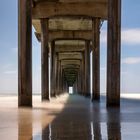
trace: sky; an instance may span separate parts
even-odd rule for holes
[[[121,50],[121,93],[135,92],[140,93],[140,17],[139,11],[140,9],[140,0],[122,0],[122,27]],[[0,0],[0,56],[0,94],[13,93],[17,93],[18,85],[18,75],[17,77],[18,69],[18,56],[17,52],[18,40],[18,15],[17,10],[18,12],[17,0]],[[33,93],[40,93],[41,88],[41,82],[40,61],[41,63],[40,54],[40,43],[36,39],[33,32],[33,89]],[[107,47],[106,38],[106,32],[107,24],[105,21],[101,30],[101,63],[100,67],[101,67],[100,73],[101,77],[101,92],[106,92],[106,51]]]

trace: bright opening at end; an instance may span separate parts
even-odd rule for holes
[[[69,87],[69,94],[73,94],[73,87]]]

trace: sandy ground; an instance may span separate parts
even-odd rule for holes
[[[41,102],[41,99],[39,95],[33,96],[33,108],[18,108],[17,101],[17,96],[1,96],[0,99],[0,140],[97,140],[105,140],[109,139],[114,140],[140,140],[140,134],[139,132],[140,128],[140,94],[122,94],[121,97],[122,98],[121,103],[121,108],[107,109],[105,105],[105,99],[103,96],[100,103],[95,102],[93,103],[90,102],[90,99],[76,95],[70,96],[66,94],[61,96],[57,98],[52,98],[50,102]]]

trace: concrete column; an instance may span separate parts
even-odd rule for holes
[[[58,78],[58,82],[57,84],[58,96],[60,93],[60,67],[61,63],[59,59],[59,55],[58,57],[58,76],[57,74]]]
[[[91,50],[90,45],[90,41],[87,42],[88,48],[88,60],[87,65],[88,63],[87,67],[88,65],[88,96],[91,96],[90,87],[91,87],[90,78],[90,54]]]
[[[81,80],[80,67],[77,74],[77,78],[78,90],[78,94],[81,94]]]
[[[121,0],[108,0],[108,36],[107,61],[107,106],[119,106],[120,104],[120,64],[121,44],[120,46],[121,38]]]
[[[78,93],[77,88],[77,77],[74,84],[75,90],[75,94],[77,94]]]
[[[32,5],[32,1],[30,0],[19,0],[18,3],[19,12],[18,15],[18,36],[18,106],[32,106],[32,11],[31,13]]]
[[[63,90],[63,80],[62,76],[63,78],[62,72],[63,74],[62,70],[61,61],[60,59],[60,74],[59,81],[59,85],[60,89],[59,87],[60,91],[60,94],[62,94]]]
[[[83,73],[82,75],[83,71],[82,68],[83,68],[82,64],[83,58],[80,63],[80,83],[81,85],[80,86],[81,88],[80,91],[81,89],[80,94],[84,93],[83,92]]]
[[[63,92],[65,92],[65,79],[64,72],[64,68],[63,71],[63,75],[62,73],[63,77]]]
[[[90,42],[88,41],[86,42],[85,51],[85,88],[86,96],[90,96],[90,52],[89,54],[90,50]]]
[[[77,81],[75,81],[75,92],[77,95]]]
[[[65,79],[65,90],[67,94],[68,90],[67,91],[68,87],[67,89],[67,83]]]
[[[93,69],[92,76],[93,81],[92,92],[92,101],[95,100],[99,100],[100,98],[100,18],[94,18],[93,22],[92,20],[93,24],[93,33],[92,48],[93,51],[92,56],[92,67],[93,65],[92,71]]]
[[[64,83],[66,83],[65,79],[65,75],[63,70],[63,82],[64,92],[66,92],[66,84]]]
[[[58,81],[59,83],[59,66],[58,53],[56,53],[56,79],[55,83],[56,81],[55,88],[55,95],[58,95],[59,93],[59,86],[58,88],[59,84]]]
[[[61,83],[62,89],[62,94],[64,91],[64,78],[63,67],[62,68],[62,79]]]
[[[51,96],[54,97],[55,95],[55,79],[56,81],[55,76],[55,68],[56,70],[55,63],[55,43],[53,40],[51,43],[51,80],[50,78],[51,82]]]
[[[41,78],[42,84],[41,82],[42,92],[41,90],[42,94],[42,100],[49,100],[49,71],[48,56],[49,51],[48,44],[48,19],[41,19],[41,73],[42,71],[41,76],[42,80]]]
[[[73,93],[76,94],[76,80],[73,85]]]
[[[86,82],[85,75],[85,51],[83,51],[82,54],[83,61],[82,62],[82,81],[83,79],[82,86],[82,93],[84,96],[86,92],[85,89],[85,80]]]
[[[67,82],[66,81],[67,85],[67,93],[69,93],[69,86]]]

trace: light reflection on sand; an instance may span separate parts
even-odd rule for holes
[[[63,140],[78,140],[82,140],[105,139],[114,138],[114,134],[116,139],[117,140],[121,140],[121,139],[125,140],[140,139],[140,133],[139,135],[140,125],[140,95],[135,93],[131,94],[121,94],[121,108],[111,109],[106,109],[105,102],[105,96],[102,96],[101,100],[101,104],[97,102],[91,103],[89,99],[77,95],[73,95],[69,96],[65,94],[57,98],[52,98],[51,102],[41,102],[41,97],[38,95],[33,96],[33,108],[18,108],[17,101],[18,100],[17,96],[0,96],[0,139],[7,140],[56,140],[56,138]]]

